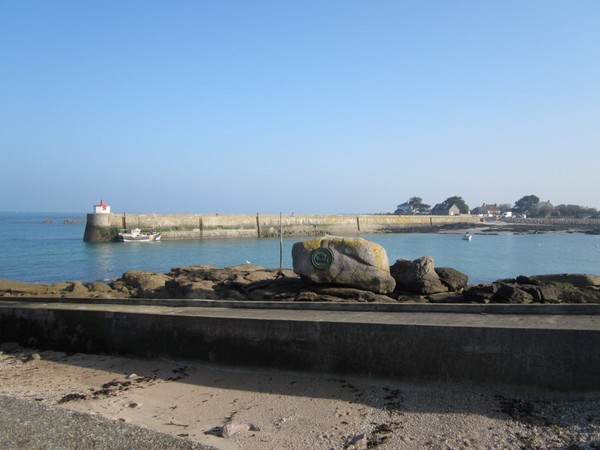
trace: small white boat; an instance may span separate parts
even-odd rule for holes
[[[144,242],[159,241],[161,237],[161,234],[157,232],[142,233],[140,228],[136,228],[127,233],[119,233],[117,237],[118,241],[123,242]]]
[[[472,239],[472,235],[470,233],[466,232],[461,239],[466,240],[470,241]]]

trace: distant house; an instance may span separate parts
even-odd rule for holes
[[[398,205],[396,211],[393,213],[399,215],[406,214],[413,214],[414,212],[413,206],[409,202],[405,202],[405,203]]]
[[[549,210],[553,210],[554,208],[554,207],[550,201],[544,201],[546,202],[541,202],[537,203],[536,208],[538,210],[545,209]]]
[[[550,216],[554,209],[554,207],[550,201],[546,201],[544,202],[538,202],[538,203],[535,207],[535,215],[539,217],[546,217]]]
[[[472,211],[472,214],[487,217],[499,216],[501,213],[501,209],[495,204],[487,204],[483,203],[482,206],[474,208]]]
[[[445,203],[439,203],[441,204],[436,204],[431,211],[431,214],[436,215],[450,215],[448,216],[460,215],[460,210],[456,204],[452,204],[449,208]]]

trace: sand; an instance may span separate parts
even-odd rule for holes
[[[538,390],[445,383],[409,383],[325,374],[289,372],[265,369],[213,366],[196,362],[152,359],[148,360],[102,355],[70,354],[48,351],[42,352],[5,343],[0,346],[0,395],[26,399],[55,408],[67,409],[136,425],[220,449],[333,449],[356,448],[405,449],[451,449],[579,448],[600,448],[600,393],[568,394]]]

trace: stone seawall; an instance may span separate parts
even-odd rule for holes
[[[279,236],[280,228],[284,236],[311,236],[328,234],[343,235],[402,232],[409,228],[430,228],[453,224],[474,224],[479,222],[480,218],[468,215],[452,216],[345,215],[286,215],[266,214],[247,215],[195,214],[130,214],[122,213],[100,214],[93,213],[88,214],[84,238],[85,242],[104,242],[115,240],[118,233],[128,229],[139,228],[143,231],[160,230],[164,240],[194,240],[228,238],[258,238]]]
[[[133,304],[128,300],[109,304],[73,298],[66,302],[55,302],[50,299],[0,300],[0,342],[13,342],[72,353],[79,352],[142,356],[148,358],[180,359],[238,366],[265,367],[330,374],[367,376],[413,382],[434,381],[455,381],[488,385],[497,383],[565,391],[597,391],[600,384],[600,353],[597,305],[589,305],[586,311],[575,305],[514,305],[318,304],[258,302],[222,302],[190,301],[186,304],[148,300],[143,304]]]

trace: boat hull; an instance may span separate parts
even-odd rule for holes
[[[160,241],[161,236],[159,235],[161,234],[150,234],[152,235],[134,236],[136,237],[129,236],[125,236],[119,235],[118,237],[118,241],[121,242],[145,242]]]
[[[135,229],[128,233],[119,233],[116,239],[120,242],[148,242],[159,241],[161,238],[161,234],[156,232],[146,233],[142,233],[139,229]]]

